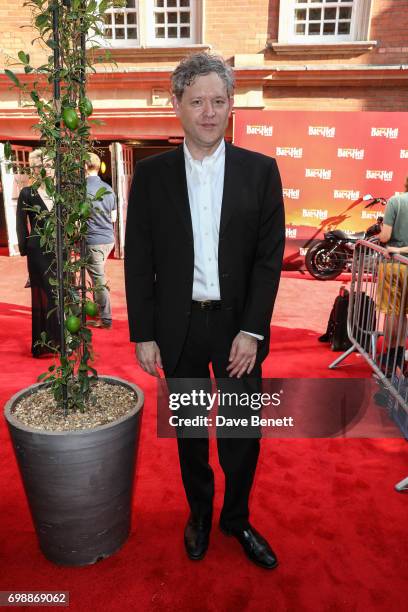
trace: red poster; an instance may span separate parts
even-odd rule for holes
[[[385,212],[381,204],[365,210],[365,202],[354,202],[366,194],[388,198],[395,193],[404,191],[405,178],[408,174],[408,113],[347,112],[261,111],[237,110],[234,119],[234,144],[275,157],[281,173],[285,200],[287,246],[285,256],[286,267],[300,267],[308,247],[327,230],[338,228],[351,233],[363,231],[375,222],[377,216]]]

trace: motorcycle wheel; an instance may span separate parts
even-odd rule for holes
[[[306,268],[313,277],[319,280],[332,280],[338,277],[344,270],[347,260],[347,255],[343,250],[335,249],[333,243],[322,241],[310,248],[307,252],[305,260]]]

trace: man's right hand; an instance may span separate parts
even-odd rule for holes
[[[145,342],[141,342],[136,344],[136,357],[139,364],[144,371],[151,375],[156,377],[160,377],[160,373],[158,372],[157,367],[161,369],[163,368],[162,363],[159,347],[155,341],[147,341]]]

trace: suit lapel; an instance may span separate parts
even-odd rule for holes
[[[176,210],[179,215],[184,227],[188,234],[192,243],[193,241],[193,233],[191,215],[188,194],[183,146],[182,144],[175,151],[173,156],[166,161],[168,165],[166,170],[168,173],[165,184],[167,185],[170,197]]]
[[[224,233],[236,207],[237,194],[239,194],[239,182],[243,169],[235,148],[230,144],[226,142],[225,157],[225,163],[224,182],[222,203],[219,235],[221,236]]]

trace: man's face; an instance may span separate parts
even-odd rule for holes
[[[191,85],[186,88],[180,101],[173,95],[173,104],[176,115],[180,118],[186,137],[187,145],[205,154],[210,154],[222,138],[227,127],[229,117],[233,104],[233,98],[228,96],[225,83],[216,73],[212,72],[207,75],[197,77]]]

